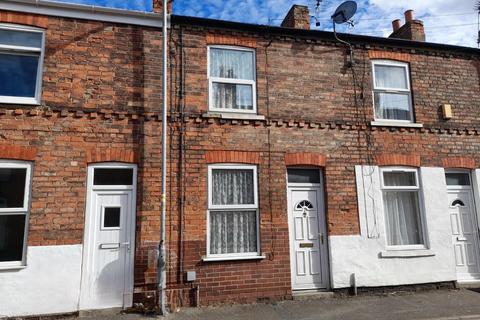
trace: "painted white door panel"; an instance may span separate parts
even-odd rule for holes
[[[449,190],[448,194],[449,206],[449,210],[455,258],[456,263],[457,277],[459,281],[474,279],[480,277],[480,272],[478,256],[478,230],[475,215],[475,210],[471,190],[464,189],[462,190]]]
[[[133,226],[134,216],[132,209],[132,192],[126,191],[119,192],[93,191],[92,202],[88,229],[90,230],[89,245],[91,252],[85,274],[86,279],[85,292],[82,292],[82,309],[99,309],[121,307],[126,307],[125,296],[129,294],[130,288],[129,272],[134,267],[130,252],[132,247],[133,241],[130,230]]]
[[[292,286],[294,290],[309,289],[319,289],[328,287],[328,269],[326,239],[326,229],[325,218],[320,188],[310,187],[311,188],[291,187],[288,189],[289,205],[290,237],[290,245],[292,264]]]

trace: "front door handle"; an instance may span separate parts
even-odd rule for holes
[[[469,240],[465,237],[457,236],[457,241],[466,241]]]

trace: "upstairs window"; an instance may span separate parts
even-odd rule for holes
[[[374,89],[373,94],[375,117],[376,120],[394,121],[403,122],[413,122],[414,119],[411,100],[411,96],[408,64],[399,62],[389,61],[373,61],[373,85]]]
[[[418,173],[416,169],[387,169],[382,169],[382,189],[385,212],[386,223],[387,241],[388,246],[394,246],[399,249],[402,246],[408,246],[408,248],[425,248],[424,236],[420,206],[420,188],[418,178]]]
[[[44,41],[44,31],[34,28],[0,24],[0,103],[39,104],[40,100]]]
[[[256,92],[255,69],[255,54],[252,49],[238,48],[234,47],[212,46],[209,49],[209,69],[208,73],[209,83],[209,110],[214,111],[245,113],[256,113]]]

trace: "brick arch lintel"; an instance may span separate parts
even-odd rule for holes
[[[37,153],[37,149],[33,147],[26,147],[18,146],[14,145],[0,144],[0,159],[19,160],[30,161],[34,161],[36,157]]]
[[[326,167],[326,156],[322,154],[316,153],[304,153],[301,152],[297,153],[285,153],[285,166],[299,166],[303,165],[305,166]]]
[[[476,162],[474,158],[468,157],[448,157],[442,159],[442,164],[444,168],[450,168],[469,169],[475,169],[476,167]]]
[[[375,157],[377,165],[382,166],[396,166],[394,165],[402,166],[421,167],[421,160],[420,155],[406,154],[382,154]]]
[[[223,151],[207,151],[204,156],[205,160],[208,164],[219,163],[234,163],[255,164],[260,164],[260,152],[255,152],[239,151],[221,150]]]
[[[137,151],[128,150],[117,148],[107,148],[105,149],[91,149],[87,150],[86,155],[86,159],[87,163],[110,162],[138,163],[139,157]]]
[[[206,34],[206,40],[208,45],[225,45],[245,47],[253,49],[257,47],[257,42],[255,38],[242,36],[235,36],[223,34],[211,33]]]
[[[368,50],[368,55],[370,59],[377,59],[394,60],[404,62],[410,62],[411,60],[411,55],[407,53],[397,52],[386,51],[376,50]]]
[[[0,23],[9,23],[19,25],[23,25],[41,28],[46,29],[48,26],[48,17],[34,14],[8,11],[2,11],[0,14]]]

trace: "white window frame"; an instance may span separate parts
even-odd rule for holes
[[[207,73],[209,89],[209,111],[224,113],[238,113],[257,114],[257,99],[256,76],[256,53],[254,49],[236,46],[218,45],[207,46]],[[253,67],[253,80],[236,79],[216,77],[211,76],[210,71],[210,48],[237,51],[242,51],[251,52],[253,61],[252,65]],[[252,99],[253,109],[251,110],[234,109],[214,108],[213,105],[213,82],[219,83],[223,83],[245,85],[252,85]]]
[[[421,183],[419,176],[419,170],[415,168],[395,167],[384,167],[379,169],[380,175],[382,199],[385,223],[384,222],[385,241],[386,249],[395,251],[400,250],[423,250],[428,249],[428,241],[426,225],[425,221],[424,202]],[[419,211],[419,230],[422,232],[421,237],[424,244],[406,245],[389,245],[387,239],[388,235],[387,220],[387,213],[385,207],[385,200],[384,193],[389,191],[412,191],[417,192],[418,205]],[[415,186],[385,186],[384,181],[384,172],[396,172],[407,173],[411,172],[415,174]]]
[[[216,260],[231,260],[245,258],[260,257],[260,222],[258,200],[258,184],[257,165],[226,164],[208,165],[208,197],[207,224],[207,259]],[[257,239],[256,243],[257,247],[257,252],[241,253],[213,254],[210,253],[210,213],[217,211],[230,211],[256,211],[256,233]],[[253,171],[254,195],[254,204],[248,205],[212,205],[212,189],[213,185],[212,178],[212,171],[216,169],[251,170]]]
[[[386,122],[394,124],[407,124],[415,122],[412,98],[410,79],[410,75],[409,64],[404,62],[395,61],[389,60],[372,60],[372,72],[373,90],[372,94],[374,117],[375,121],[382,122]],[[408,94],[409,110],[410,116],[410,120],[399,120],[391,119],[377,118],[375,107],[375,92],[384,93],[393,93]],[[375,74],[375,68],[377,65],[382,66],[400,67],[404,68],[406,76],[407,85],[407,89],[396,88],[380,87],[376,87]]]
[[[35,96],[33,97],[0,96],[0,103],[32,105],[37,105],[41,104],[42,81],[43,75],[43,68],[45,48],[45,32],[43,29],[11,24],[0,24],[0,29],[7,30],[37,33],[41,34],[42,38],[41,43],[41,48],[21,46],[3,45],[0,42],[0,53],[6,54],[38,56],[38,63],[36,81]]]
[[[17,169],[26,169],[25,185],[23,207],[17,208],[0,208],[0,216],[13,215],[25,215],[25,220],[23,245],[22,254],[22,261],[0,262],[0,270],[5,269],[10,269],[21,268],[26,266],[27,249],[29,219],[30,215],[31,192],[32,178],[32,164],[27,162],[22,161],[6,160],[0,160],[0,169],[8,168]]]
[[[469,176],[469,180],[470,184],[468,185],[446,185],[448,190],[469,190],[473,189],[473,178],[470,170],[466,169],[445,169],[445,184],[446,182],[446,174],[451,173],[457,173],[466,174]]]

